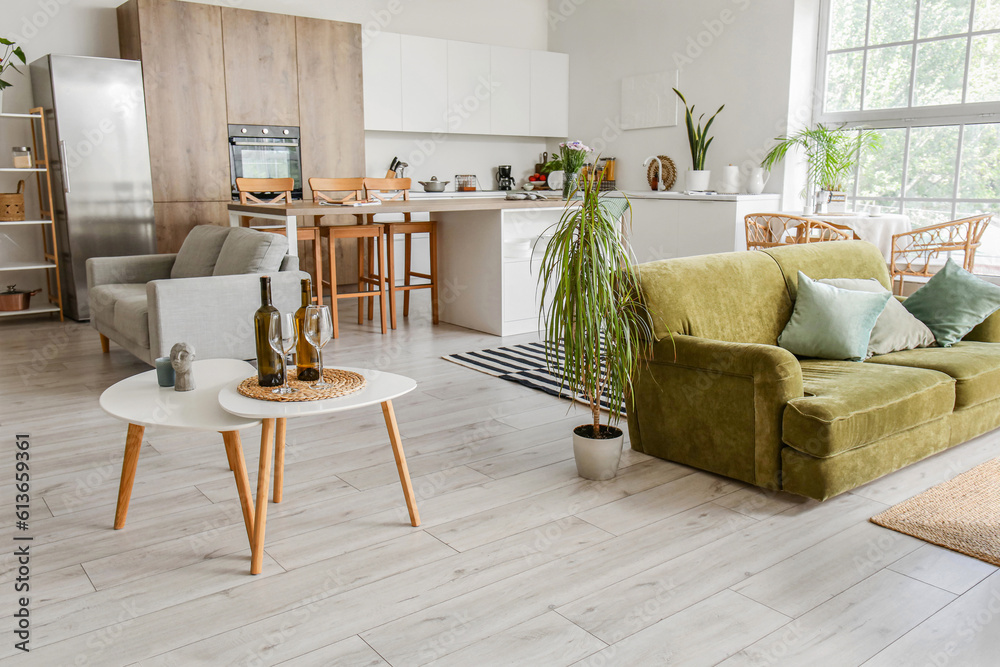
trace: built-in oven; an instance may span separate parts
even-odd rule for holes
[[[229,141],[231,165],[231,183],[233,198],[238,199],[236,184],[236,178],[294,178],[293,198],[302,199],[302,187],[299,128],[289,126],[229,125]]]

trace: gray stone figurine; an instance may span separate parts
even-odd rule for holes
[[[195,385],[192,367],[195,359],[195,350],[190,344],[184,343],[177,343],[171,348],[170,357],[172,366],[175,372],[175,391],[190,391],[195,389]]]

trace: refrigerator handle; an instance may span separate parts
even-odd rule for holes
[[[60,140],[59,143],[63,177],[63,183],[64,193],[67,194],[71,193],[70,179],[69,175],[65,140]]]

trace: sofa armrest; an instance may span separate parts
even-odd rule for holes
[[[150,281],[147,285],[150,349],[153,357],[167,356],[174,343],[186,342],[194,346],[198,359],[219,358],[252,359],[256,356],[252,320],[254,313],[260,306],[260,274],[236,275],[204,277]],[[281,312],[292,312],[300,306],[300,279],[307,275],[296,271],[270,273],[273,305]]]
[[[135,284],[146,283],[152,280],[169,278],[177,254],[153,254],[126,256],[91,258],[87,259],[86,265],[88,288],[109,284]]]
[[[790,399],[803,396],[801,368],[794,355],[781,347],[759,344],[731,343],[674,334],[673,338],[655,343],[650,363],[641,369],[633,386],[634,401],[629,405],[628,417],[631,445],[637,451],[700,468],[767,488],[781,489],[781,427],[784,408]]]

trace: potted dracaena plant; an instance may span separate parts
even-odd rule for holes
[[[711,171],[705,169],[705,161],[708,149],[715,137],[708,137],[708,132],[715,119],[723,109],[725,105],[720,106],[716,112],[702,125],[705,114],[701,114],[695,122],[694,118],[695,106],[689,105],[681,92],[677,88],[672,89],[685,106],[685,119],[692,161],[692,169],[686,172],[685,179],[685,191],[708,191]]]
[[[4,47],[0,58],[0,111],[2,111],[2,102],[3,90],[13,85],[4,79],[8,69],[12,69],[16,72],[21,73],[16,64],[15,59],[20,61],[22,65],[26,63],[26,58],[21,48],[14,41],[4,38],[0,38],[0,46]]]
[[[807,128],[775,138],[777,142],[761,162],[762,167],[769,170],[785,158],[789,150],[795,147],[803,149],[807,160],[806,213],[825,212],[822,208],[828,206],[830,212],[843,212],[846,207],[845,185],[862,156],[867,150],[877,150],[881,145],[881,135],[872,129],[847,129],[842,125],[834,128],[819,123],[813,128]],[[815,203],[811,202],[813,196],[817,197]]]
[[[630,384],[653,339],[651,320],[641,298],[639,278],[634,268],[634,256],[623,234],[622,216],[632,210],[627,198],[613,198],[600,195],[601,175],[582,178],[579,200],[568,202],[558,222],[542,236],[552,233],[540,262],[539,278],[543,307],[540,318],[546,341],[546,364],[550,373],[561,376],[563,389],[583,396],[589,404],[592,421],[573,430],[574,454],[579,475],[588,479],[610,479],[616,475],[622,451],[623,431],[616,426],[627,400],[631,400]],[[609,407],[608,424],[601,424],[602,399]]]

